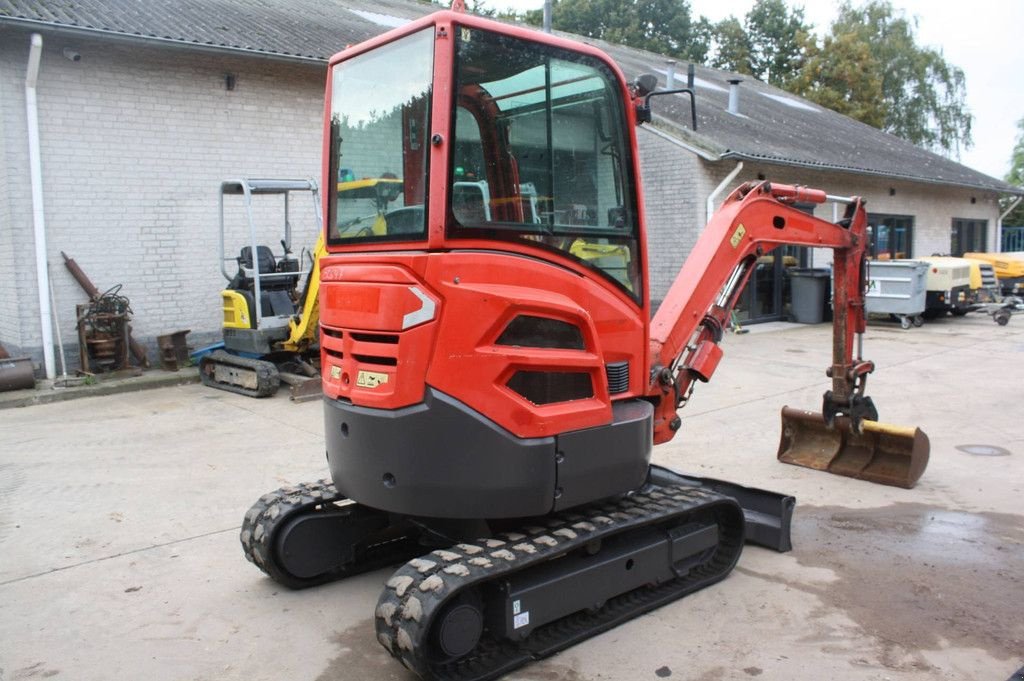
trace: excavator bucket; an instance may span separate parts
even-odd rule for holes
[[[848,418],[838,416],[830,427],[821,413],[782,407],[782,434],[777,458],[783,462],[882,484],[911,489],[923,473],[928,463],[930,447],[928,436],[918,428],[903,427],[866,420],[862,421],[862,432],[857,432]]]

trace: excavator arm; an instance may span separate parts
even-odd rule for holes
[[[827,372],[833,388],[825,393],[821,414],[785,408],[780,460],[904,487],[912,486],[923,471],[928,457],[927,437],[917,429],[905,429],[877,423],[878,414],[870,397],[863,394],[867,377],[875,365],[861,357],[859,339],[866,326],[864,299],[868,235],[865,209],[860,198],[833,197],[817,189],[763,182],[744,184],[733,192],[709,222],[652,321],[650,337],[650,380],[648,395],[655,402],[654,443],[671,441],[682,423],[676,411],[686,403],[697,381],[709,381],[723,354],[720,345],[733,308],[759,257],[785,245],[833,249],[833,358]],[[831,201],[846,203],[845,217],[835,224],[804,213],[794,205]]]
[[[834,326],[833,387],[830,400],[834,406],[833,413],[844,412],[863,419],[852,403],[855,387],[874,366],[853,357],[855,335],[865,331],[863,266],[867,240],[866,216],[861,199],[832,197],[847,204],[846,217],[837,224],[814,217],[793,206],[797,203],[824,203],[829,197],[821,190],[765,182],[738,187],[711,219],[651,323],[651,395],[660,397],[655,424],[655,443],[670,440],[680,425],[676,410],[685,400],[696,381],[708,382],[722,355],[720,344],[732,310],[759,257],[781,246],[792,245],[834,249],[835,300],[836,322]]]

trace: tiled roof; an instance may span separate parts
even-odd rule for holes
[[[170,43],[190,47],[259,54],[274,58],[322,63],[346,45],[356,43],[439,9],[438,5],[405,0],[114,0],[0,0],[0,24],[105,35],[111,37]],[[740,86],[739,116],[727,112],[729,81],[735,74],[697,66],[696,73],[698,132],[690,130],[689,102],[682,94],[654,99],[656,125],[700,151],[706,158],[751,160],[966,187],[1020,194],[1024,191],[876,129],[747,77]],[[662,56],[596,41],[632,79],[641,73],[658,72],[663,85],[667,60]],[[685,81],[685,64],[677,66],[677,82]]]
[[[348,44],[356,43],[438,9],[436,5],[398,0],[28,0],[0,0],[0,25],[5,23],[99,33],[115,36],[259,53],[276,57],[323,62]]]
[[[717,157],[844,171],[924,182],[955,185],[1023,194],[1022,190],[855,120],[753,79],[728,72],[696,66],[697,134],[690,130],[689,98],[682,94],[652,99],[655,115],[665,117],[661,124],[676,136]],[[665,57],[620,46],[600,44],[631,78],[642,73],[659,72],[659,82],[664,85]],[[728,112],[729,80],[740,78],[738,115]],[[685,64],[676,66],[676,87],[685,87]]]

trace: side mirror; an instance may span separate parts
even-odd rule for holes
[[[642,74],[633,83],[633,87],[637,94],[637,98],[644,101],[636,101],[637,119],[637,124],[650,123],[652,117],[650,109],[650,98],[667,94],[688,94],[690,98],[690,127],[695,133],[697,129],[697,106],[693,87],[683,87],[670,90],[654,90],[657,86],[657,77],[652,74]]]

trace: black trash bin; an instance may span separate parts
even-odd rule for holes
[[[791,278],[792,308],[792,316],[797,323],[815,324],[823,322],[826,297],[829,286],[830,273],[828,269],[804,268],[793,268],[788,271]]]

